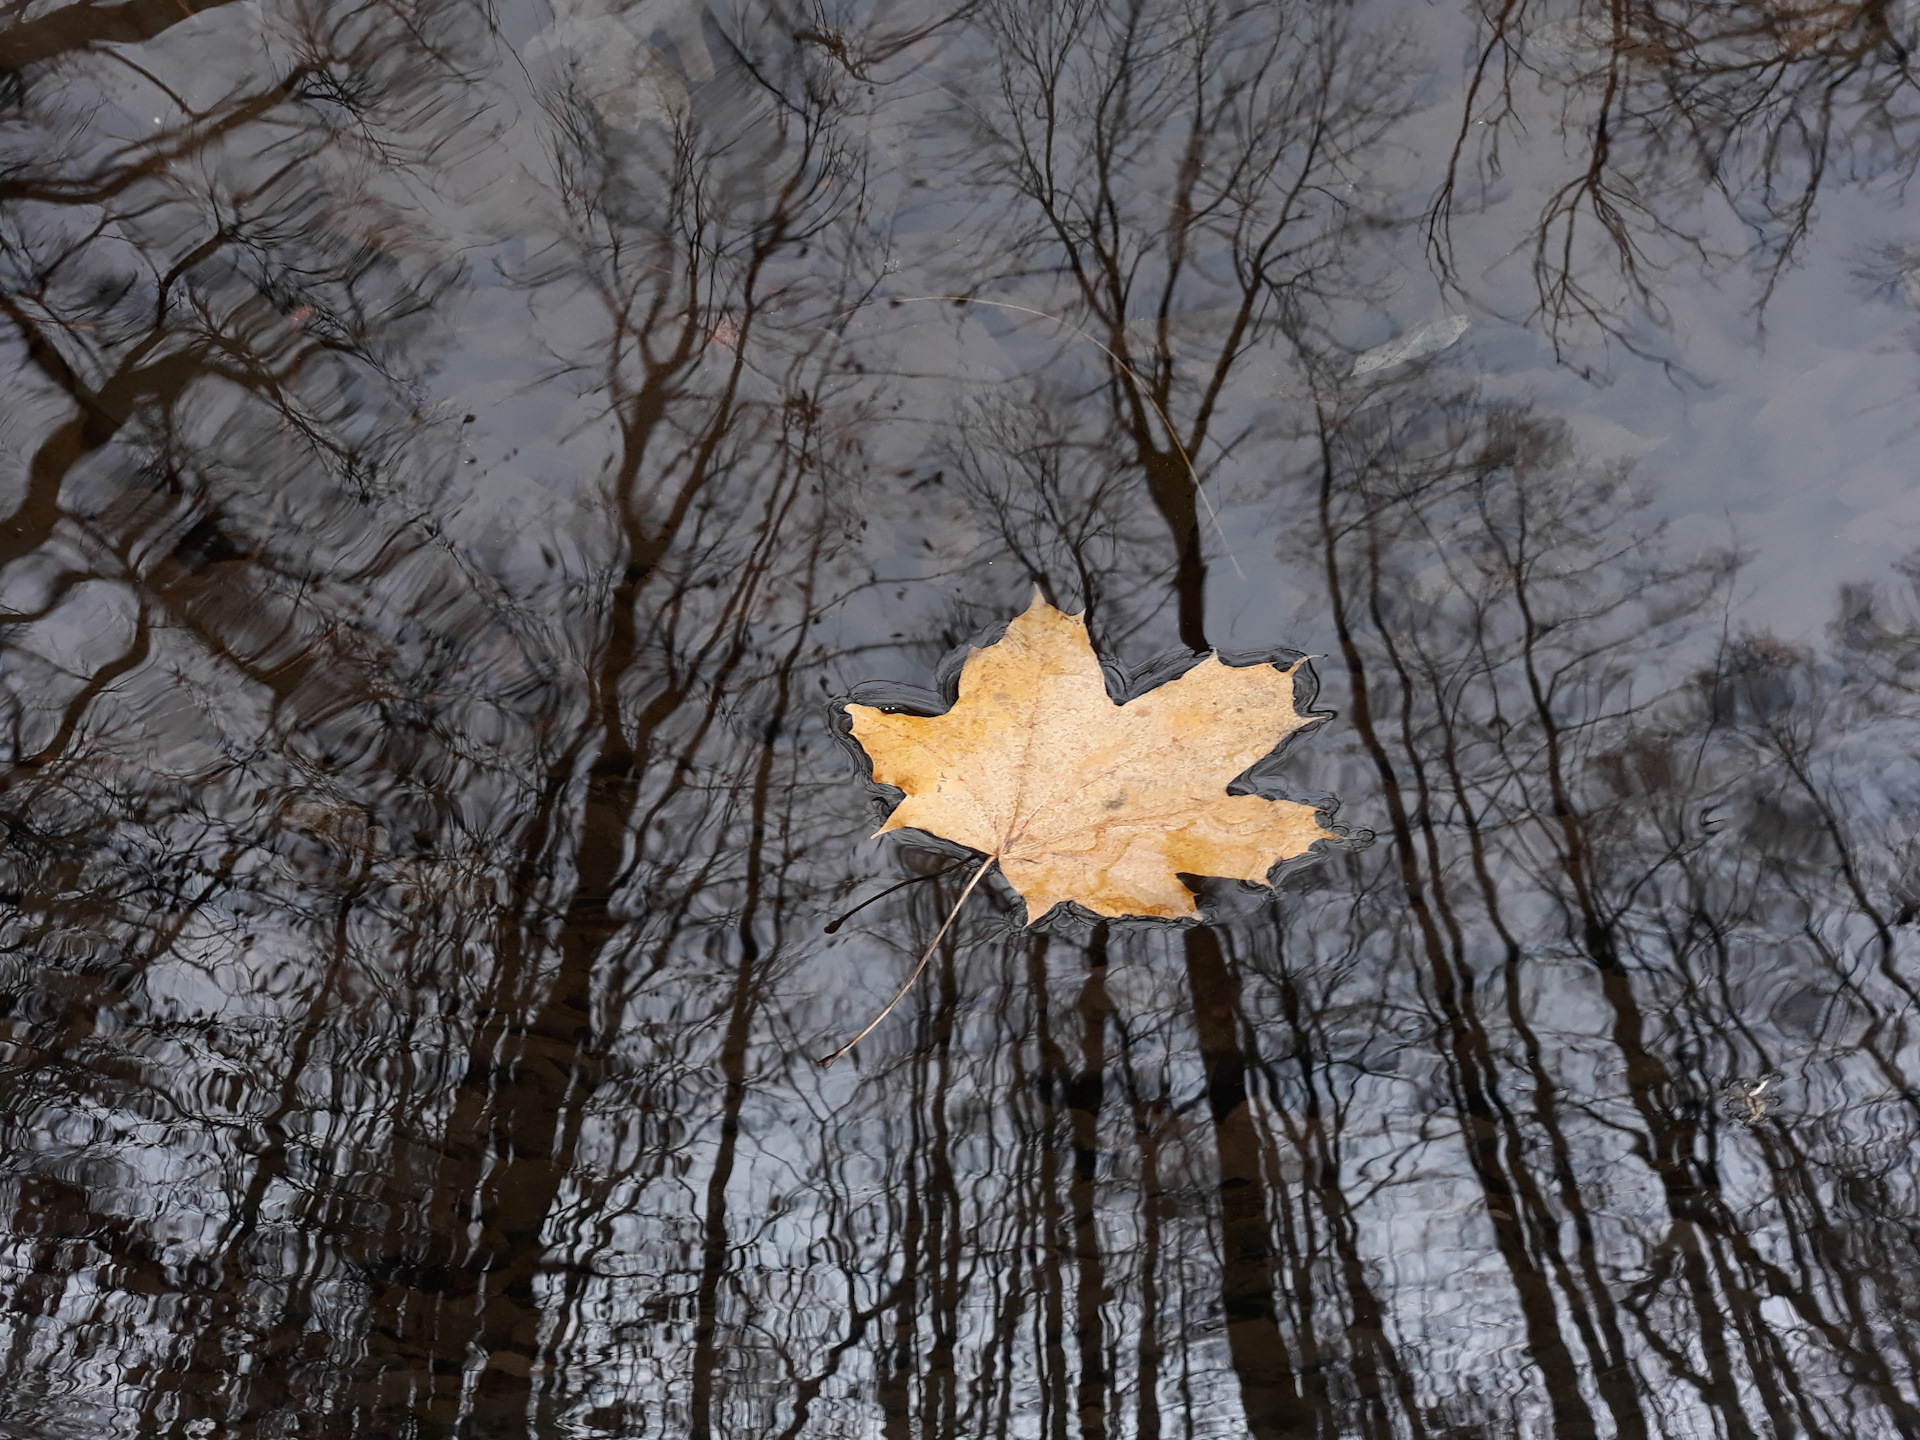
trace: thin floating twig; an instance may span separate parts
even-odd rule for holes
[[[961,907],[982,878],[994,866],[999,856],[988,856],[968,882],[932,940],[925,949],[908,978],[885,1008],[857,1034],[844,1045],[819,1061],[823,1068],[829,1067],[848,1052],[884,1021],[911,989],[925,968],[938,945],[951,926]]]
[[[859,903],[823,927],[823,933],[830,935],[836,933],[850,919],[861,910],[909,886],[930,880],[943,878],[963,867],[964,859],[942,870],[923,875],[915,875],[897,883]]]

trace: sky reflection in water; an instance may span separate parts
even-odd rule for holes
[[[1,442],[0,1308],[8,1436],[1695,1437],[1920,1435],[1916,1338],[1916,707],[1920,522],[1908,440],[1919,251],[1898,191],[1920,150],[1907,11],[1883,5],[1260,6],[1085,2],[863,7],[82,2],[10,5],[0,21],[0,336],[11,380]],[[1285,872],[1274,894],[1207,881],[1200,927],[1056,920],[1024,933],[1006,891],[983,885],[903,1010],[829,1073],[813,1061],[889,996],[967,877],[935,843],[869,839],[878,805],[837,733],[835,701],[864,684],[914,686],[1021,608],[1037,583],[1131,673],[1189,652],[1313,653],[1324,726],[1270,767],[1272,785],[1377,838]]]

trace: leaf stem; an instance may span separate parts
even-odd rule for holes
[[[969,880],[930,943],[926,947],[910,975],[890,1002],[863,1029],[844,1045],[819,1061],[823,1068],[828,1067],[851,1050],[886,1019],[908,993],[921,975],[938,945],[951,926],[960,909],[984,875],[996,864],[999,856],[988,856]]]

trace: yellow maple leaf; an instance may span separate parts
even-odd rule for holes
[[[1037,596],[998,643],[968,653],[954,706],[942,716],[920,717],[849,704],[853,734],[872,760],[874,779],[906,793],[878,833],[912,827],[985,853],[1025,901],[1029,923],[1069,900],[1103,916],[1190,917],[1197,914],[1192,893],[1176,878],[1182,873],[1264,882],[1273,865],[1333,836],[1305,804],[1228,793],[1227,786],[1309,720],[1293,704],[1293,668],[1227,666],[1215,656],[1124,705],[1112,700],[1082,617],[1064,614]]]
[[[875,780],[906,792],[878,833],[911,827],[983,852],[986,857],[893,1002],[824,1064],[851,1050],[905,996],[971,890],[996,864],[1025,902],[1028,924],[1068,901],[1107,917],[1195,917],[1194,895],[1177,879],[1182,872],[1264,883],[1272,866],[1336,835],[1320,826],[1311,805],[1229,793],[1227,786],[1313,718],[1300,715],[1293,704],[1294,667],[1228,666],[1212,655],[1178,677],[1122,705],[1112,700],[1082,617],[1056,610],[1039,593],[996,644],[968,652],[953,708],[936,717],[911,716],[860,704],[846,705],[854,736],[871,760]]]

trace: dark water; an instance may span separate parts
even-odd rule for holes
[[[1920,223],[1902,191],[1920,154],[1919,11],[1882,0],[1235,4],[1204,0],[992,0],[958,7],[572,0],[11,0],[0,23],[0,798],[0,1434],[17,1437],[1357,1437],[1883,1437],[1920,1435],[1919,568],[1912,428]],[[929,685],[943,659],[1022,609],[1036,582],[1133,672],[1187,651],[1312,652],[1325,724],[1277,762],[1275,786],[1376,837],[1286,870],[1273,892],[1202,880],[1208,924],[1018,923],[1010,893],[984,884],[900,1011],[834,1070],[816,1064],[892,994],[968,875],[935,843],[870,835],[881,803],[836,734],[834,701],[864,684]]]

